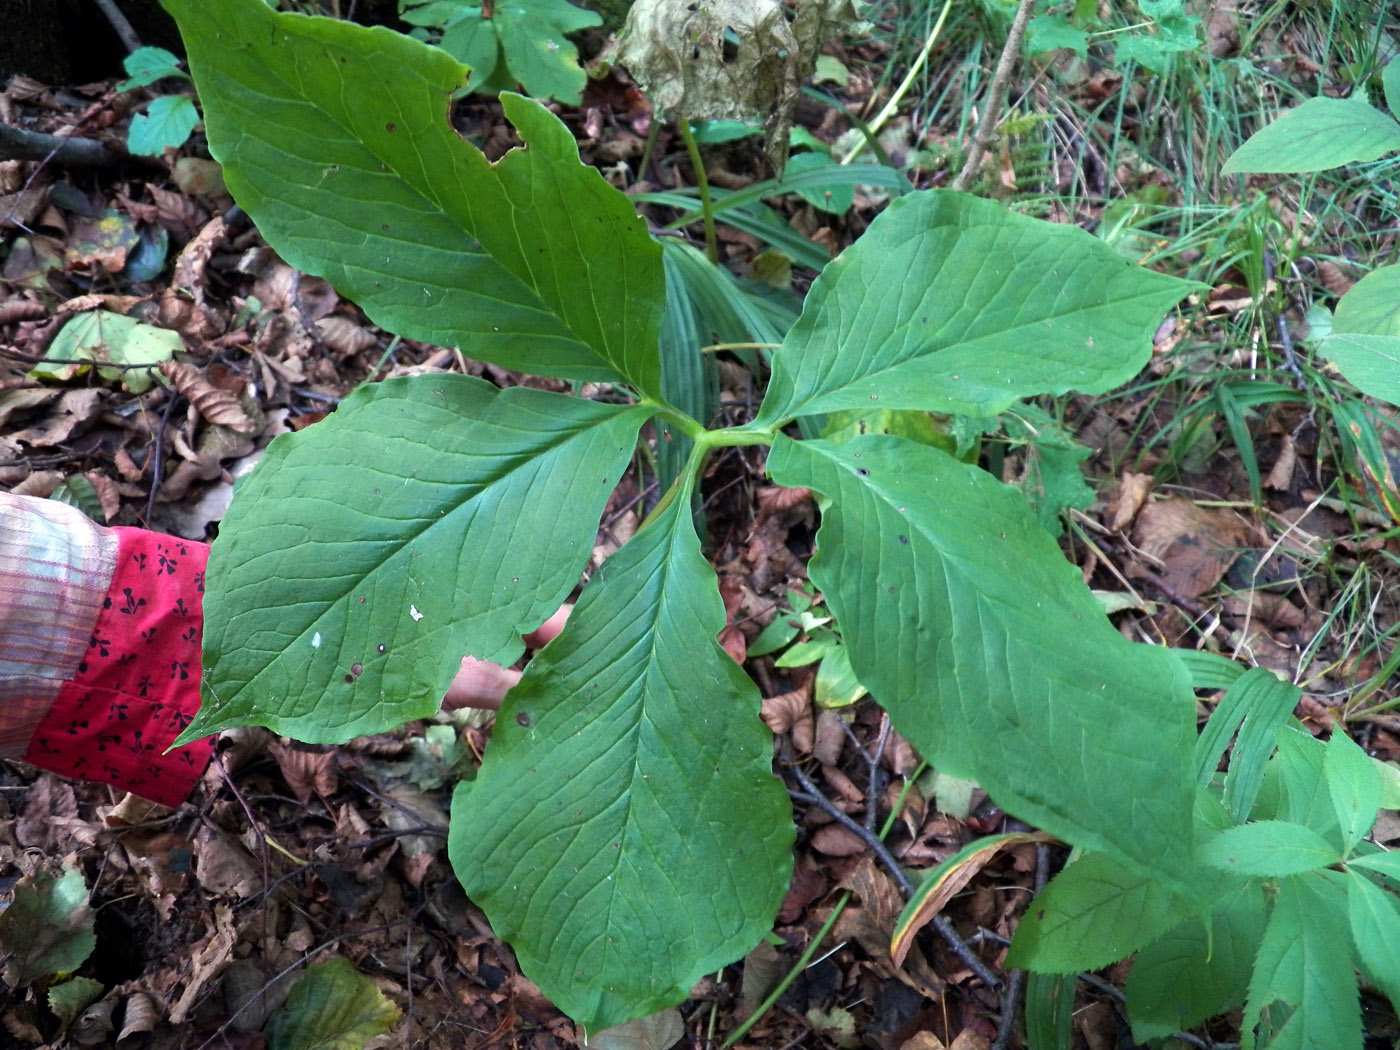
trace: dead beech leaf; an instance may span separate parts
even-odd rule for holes
[[[325,799],[334,795],[338,782],[338,766],[336,754],[333,750],[313,751],[277,740],[270,743],[268,747],[290,789],[301,803],[308,804],[314,795]]]
[[[210,893],[218,895],[230,895],[239,899],[248,899],[258,891],[261,883],[261,876],[247,850],[232,837],[206,825],[197,833],[194,844],[195,876],[200,885]]]
[[[257,429],[257,424],[248,415],[237,398],[230,393],[212,385],[195,366],[184,362],[166,361],[158,365],[159,370],[171,383],[180,394],[187,398],[205,420],[212,424],[223,426],[241,434],[253,434]]]
[[[43,419],[28,428],[11,433],[9,439],[43,447],[52,447],[64,444],[85,431],[101,412],[104,392],[94,388],[84,389],[71,389],[63,391],[57,402]]]
[[[1298,457],[1295,443],[1291,435],[1285,434],[1277,457],[1269,472],[1262,482],[1263,487],[1275,491],[1288,491],[1292,486],[1292,480]]]
[[[315,324],[326,346],[344,357],[349,357],[376,346],[378,342],[377,337],[365,327],[344,316],[334,314],[317,320]]]
[[[1112,531],[1121,532],[1134,520],[1151,490],[1154,480],[1151,474],[1136,474],[1125,470],[1120,478],[1117,495],[1108,508],[1108,520],[1106,524]]]
[[[12,324],[24,321],[41,319],[47,315],[48,311],[44,305],[38,302],[22,299],[14,299],[0,304],[0,326]],[[3,213],[3,205],[0,205],[0,213]]]
[[[776,736],[792,731],[795,725],[804,717],[811,719],[810,690],[798,689],[770,697],[762,698],[760,716]]]
[[[785,511],[809,501],[812,497],[808,488],[785,488],[778,486],[764,486],[756,491],[756,499],[758,507],[758,516],[762,518]]]
[[[233,949],[239,936],[233,920],[233,912],[229,905],[220,903],[214,906],[215,929],[193,953],[189,961],[190,977],[180,996],[169,1010],[168,1021],[175,1025],[183,1024],[202,997],[206,984],[218,976],[234,959]]]
[[[1249,541],[1249,528],[1238,515],[1225,509],[1201,507],[1186,499],[1171,497],[1145,505],[1139,513],[1133,532],[1133,542],[1147,555],[1161,563],[1161,573],[1165,581],[1177,594],[1190,598],[1200,597],[1215,586]]]
[[[160,1020],[159,1011],[153,998],[144,992],[136,991],[127,997],[124,1004],[123,1017],[123,1027],[117,1037],[118,1044],[134,1035],[153,1032]]]
[[[812,748],[813,757],[825,768],[835,767],[846,744],[847,736],[841,714],[834,708],[823,708],[817,715],[815,736]]]
[[[814,850],[828,856],[839,857],[859,856],[868,850],[868,846],[858,835],[842,826],[835,824],[828,824],[816,830],[810,842]]]

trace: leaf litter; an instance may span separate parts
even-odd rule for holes
[[[8,947],[5,1029],[17,1045],[40,1045],[64,1033],[78,1044],[159,1047],[274,1044],[287,1025],[273,1022],[303,973],[371,976],[362,1014],[397,1045],[564,1048],[580,1035],[537,991],[456,884],[445,861],[445,768],[480,757],[483,730],[441,722],[332,749],[307,749],[257,731],[229,734],[222,755],[185,807],[175,813],[9,765],[0,771],[0,877],[13,902],[3,921],[14,927],[31,915],[24,952]],[[409,340],[393,342],[329,287],[278,260],[233,206],[208,160],[171,156],[147,166],[114,168],[95,181],[56,167],[0,162],[0,230],[8,240],[0,283],[0,486],[43,497],[85,480],[99,521],[165,528],[192,539],[212,536],[233,487],[274,435],[318,422],[361,380],[462,369],[500,384],[564,388]],[[1016,829],[973,784],[960,789],[921,765],[869,700],[842,711],[816,707],[814,668],[782,668],[768,655],[746,661],[764,696],[763,716],[817,791],[797,798],[798,858],[771,940],[720,976],[703,980],[686,1006],[595,1045],[660,1046],[744,1019],[838,910],[828,953],[801,971],[745,1045],[876,1046],[901,1050],[990,1046],[999,999],[945,940],[927,930],[911,940],[904,966],[890,958],[890,937],[904,902],[894,878],[871,857],[870,831],[892,815],[886,845],[904,868],[928,870],[979,836]],[[1266,513],[1251,516],[1246,470],[1228,446],[1186,462],[1172,485],[1150,482],[1161,457],[1135,446],[1139,426],[1181,406],[1127,399],[1071,405],[1071,419],[1101,493],[1065,546],[1103,593],[1145,592],[1117,622],[1128,635],[1239,654],[1308,684],[1298,715],[1318,733],[1359,714],[1355,729],[1378,758],[1400,760],[1400,724],[1382,701],[1348,710],[1348,695],[1380,672],[1380,657],[1333,638],[1314,645],[1338,589],[1312,567],[1329,553],[1359,566],[1390,546],[1382,516],[1361,532],[1317,481],[1336,465],[1294,412],[1271,410],[1263,428]],[[707,512],[727,619],[722,644],[738,662],[793,587],[804,587],[817,515],[809,493],[768,485],[761,463],[729,449],[706,478]],[[1026,842],[998,853],[944,908],[963,940],[994,970],[1055,849]],[[635,90],[614,80],[586,93],[576,126],[585,154],[625,179],[651,117]],[[629,474],[609,503],[591,569],[624,544],[658,496]],[[88,101],[16,77],[0,102],[59,126],[80,120]],[[796,201],[787,216],[811,241],[838,249],[870,218],[869,197],[843,226]],[[1092,993],[1075,1020],[1082,1039],[1095,1046],[1119,1023],[1113,1000]],[[753,151],[718,153],[711,181],[743,186],[763,170]],[[499,155],[514,139],[495,108],[470,101],[464,116]],[[722,239],[737,271],[759,270],[757,238],[730,229]],[[1396,622],[1397,589],[1380,577],[1371,598],[1374,623]],[[747,371],[724,359],[726,405],[750,400]],[[1220,319],[1251,305],[1243,288],[1222,287],[1209,300]],[[157,351],[127,346],[132,330],[179,337]],[[1170,354],[1177,332],[1154,361],[1159,376],[1190,369]],[[1026,475],[1026,453],[1010,453],[1005,478]],[[1382,820],[1376,836],[1400,842],[1400,825]],[[103,330],[114,316],[127,338]]]

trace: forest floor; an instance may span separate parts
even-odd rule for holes
[[[1341,726],[1379,759],[1400,762],[1400,721],[1386,663],[1397,618],[1392,421],[1368,404],[1385,462],[1373,471],[1341,454],[1304,345],[1306,303],[1338,294],[1392,249],[1395,224],[1358,210],[1349,236],[1311,217],[1276,275],[1232,249],[1219,215],[1244,207],[1238,186],[1208,202],[1147,140],[1155,98],[1107,64],[1028,73],[1012,92],[1016,112],[1038,117],[991,162],[982,189],[1039,215],[1079,223],[1156,266],[1209,281],[1190,311],[1164,320],[1146,373],[1109,398],[1065,398],[1044,408],[1083,447],[1087,498],[1066,510],[1065,552],[1094,587],[1120,597],[1114,620],[1131,639],[1204,647],[1271,669],[1304,687],[1298,717],[1321,736]],[[263,1030],[308,962],[344,957],[400,1010],[399,1021],[376,1046],[553,1049],[575,1045],[580,1033],[540,994],[456,883],[444,853],[450,771],[489,748],[489,716],[421,724],[340,747],[309,747],[256,729],[227,733],[217,760],[184,807],[160,811],[107,789],[0,763],[0,891],[37,868],[80,870],[96,917],[96,947],[79,973],[101,983],[100,999],[64,1025],[33,988],[5,988],[1,1044],[177,1048],[266,1046]],[[117,93],[114,80],[54,87],[16,76],[0,95],[0,121],[45,133],[73,128],[110,146],[113,162],[89,168],[34,161],[0,161],[0,488],[75,502],[106,525],[140,525],[203,541],[215,536],[234,484],[275,436],[316,424],[359,384],[397,376],[464,371],[503,385],[564,386],[465,359],[457,350],[392,339],[326,283],[281,261],[231,201],[199,138],[156,159],[123,155],[134,95]],[[715,1046],[752,1013],[850,891],[850,899],[814,958],[740,1045],[984,1050],[996,1041],[1005,998],[976,969],[997,973],[1026,901],[1065,858],[1063,847],[1026,842],[995,855],[943,911],[977,968],[929,928],[901,967],[890,960],[889,935],[904,898],[863,837],[831,815],[895,817],[885,845],[915,878],[978,836],[1019,828],[974,787],[926,772],[871,698],[843,708],[814,705],[815,667],[781,668],[768,653],[746,659],[781,749],[801,760],[776,766],[798,798],[796,871],[770,943],[700,984],[677,1014],[631,1046]],[[738,657],[803,588],[818,511],[772,487],[758,452],[727,450],[704,481],[711,559],[720,574]],[[683,144],[665,127],[642,162],[652,114],[636,89],[616,72],[559,113],[577,133],[583,157],[631,192],[694,186]],[[74,320],[101,310],[138,317],[179,334],[184,348],[148,390],[115,372],[55,360],[34,371]],[[938,51],[917,100],[892,127],[893,159],[919,188],[948,185],[966,112],[935,93],[938,73],[964,65],[966,38]],[[852,79],[837,91],[848,110],[870,117],[908,61],[887,35],[828,47]],[[848,211],[834,215],[791,193],[767,199],[793,230],[830,255],[853,242],[883,203],[861,188]],[[1075,1044],[1094,1049],[1133,1046],[1121,1006],[1122,966],[1081,984],[1074,1017]],[[773,281],[758,237],[722,223],[719,242],[725,265],[796,300],[813,275],[799,266]],[[639,469],[615,493],[599,533],[594,566],[629,537],[657,495]],[[1296,68],[1326,66],[1323,45],[1302,26],[1281,25],[1244,58]],[[737,190],[767,176],[756,138],[706,148],[711,183]],[[495,104],[471,97],[457,111],[458,130],[496,157],[514,141]],[[1006,481],[1023,485],[1039,468],[1027,443],[992,434],[983,461]],[[729,354],[717,360],[721,410],[736,422],[754,401],[752,372]],[[1285,191],[1261,182],[1252,203],[1286,237],[1300,213]],[[804,99],[798,122],[828,144],[850,126],[839,110]],[[1236,59],[1241,26],[1213,19],[1203,28],[1212,57]],[[1239,1039],[1229,1017],[1192,1037],[1198,1046]],[[1378,998],[1367,1024],[1388,1046],[1396,1021]],[[1400,816],[1383,813],[1376,841],[1400,840]],[[1300,345],[1285,345],[1266,303],[1278,305]],[[1265,381],[1269,395],[1241,404],[1241,389]],[[1194,210],[1192,222],[1171,226],[1166,209]],[[678,212],[647,206],[658,227]]]

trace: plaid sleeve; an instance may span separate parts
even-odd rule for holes
[[[167,805],[178,805],[201,774],[212,752],[212,739],[164,753],[198,708],[205,545],[135,529],[105,529],[74,509],[51,501],[0,494],[0,735],[0,756],[16,757],[65,776],[106,782]]]

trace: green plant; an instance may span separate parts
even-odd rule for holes
[[[601,16],[564,0],[485,0],[475,5],[466,0],[399,0],[400,18],[417,28],[413,36],[439,46],[472,70],[471,92],[497,94],[520,85],[532,96],[578,103],[586,80],[575,45],[568,38],[568,34],[603,24]]]
[[[818,664],[812,698],[819,707],[844,707],[854,703],[869,692],[856,678],[833,618],[815,596],[804,591],[788,589],[787,603],[747,648],[750,658],[782,651],[774,661],[775,666],[786,669]]]
[[[178,148],[186,142],[199,121],[199,114],[192,99],[184,95],[161,95],[150,101],[144,112],[133,117],[128,133],[128,150],[137,155],[160,155],[167,147]],[[129,78],[117,85],[117,90],[124,92],[150,85],[166,78],[189,79],[180,67],[180,60],[170,52],[158,47],[147,46],[130,53],[122,63]]]
[[[528,372],[606,385],[595,401],[446,374],[361,387],[326,422],[277,440],[239,490],[208,563],[205,704],[185,739],[251,721],[308,741],[337,742],[432,714],[462,652],[509,663],[521,653],[521,638],[575,588],[608,493],[630,460],[642,424],[658,418],[691,441],[691,453],[655,512],[586,587],[563,634],[535,656],[503,707],[478,777],[455,791],[448,847],[457,876],[547,995],[592,1031],[682,1000],[696,979],[744,953],[764,935],[787,884],[793,828],[752,683],[715,641],[725,615],[690,512],[706,457],[725,446],[766,445],[773,479],[817,493],[823,520],[809,574],[840,626],[853,671],[940,773],[978,780],[1005,808],[1098,858],[1079,862],[1116,874],[1112,900],[1090,917],[1116,959],[1226,901],[1236,884],[1209,867],[1220,811],[1196,780],[1193,675],[1208,688],[1224,673],[1194,656],[1129,642],[1115,630],[1020,493],[938,447],[893,434],[866,433],[842,442],[790,438],[789,424],[872,407],[988,419],[1040,393],[1105,392],[1141,369],[1159,318],[1194,286],[1135,266],[1084,232],[1010,213],[998,204],[952,192],[908,193],[818,278],[772,360],[772,382],[752,422],[711,431],[667,401],[658,337],[666,293],[662,252],[625,198],[580,163],[569,132],[542,107],[509,93],[501,101],[525,145],[491,164],[442,118],[464,71],[450,56],[386,31],[272,12],[256,0],[215,5],[170,0],[205,104],[210,146],[234,195],[290,264],[326,276],[385,328]],[[1057,969],[1067,961],[1037,904],[1014,950],[1030,968]],[[1152,906],[1134,922],[1107,920],[1146,899]]]

